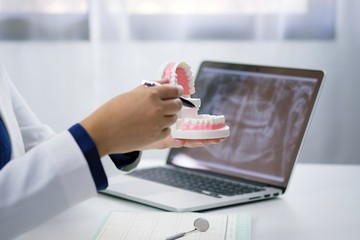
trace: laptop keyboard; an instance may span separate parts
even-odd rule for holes
[[[207,174],[189,172],[189,171],[181,169],[175,169],[160,167],[156,167],[158,168],[141,169],[129,173],[130,176],[138,177],[144,179],[172,186],[191,191],[204,194],[215,197],[220,198],[224,196],[228,197],[238,195],[261,191],[266,189],[260,187],[242,183],[240,183],[230,180],[214,176],[210,176]]]

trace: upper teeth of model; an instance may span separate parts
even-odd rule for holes
[[[193,74],[189,65],[185,62],[167,62],[162,65],[161,70],[161,77],[166,78],[170,80],[170,84],[182,85],[184,89],[184,97],[195,105],[194,109],[183,105],[181,112],[178,113],[178,118],[174,126],[173,130],[188,131],[209,131],[218,130],[226,127],[225,123],[225,119],[224,115],[215,115],[203,114],[199,115],[198,112],[201,105],[201,100],[198,98],[191,98],[191,95],[195,93],[195,84]]]
[[[174,64],[176,65],[172,67],[171,72],[171,80],[170,78],[171,83],[178,84],[177,80],[177,76],[176,72],[177,68],[181,68],[185,71],[188,81],[187,81],[190,94],[190,95],[195,93],[195,89],[194,82],[193,74],[190,67],[187,63],[183,62],[182,62],[178,64]]]

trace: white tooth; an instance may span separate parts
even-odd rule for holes
[[[188,78],[188,86],[190,87],[194,85],[193,78],[192,76],[187,76]]]
[[[189,89],[190,95],[195,93],[195,89],[194,84],[190,84],[190,80],[188,85],[189,87]]]
[[[190,66],[184,62],[181,62],[180,65],[186,72],[190,69]]]
[[[171,75],[171,81],[176,84],[177,84],[177,75],[174,71]]]
[[[216,117],[215,116],[211,116],[212,123],[211,121],[212,124],[216,124]]]
[[[193,94],[194,90],[194,87],[190,86],[188,86],[190,94]]]
[[[193,125],[197,125],[197,119],[193,118],[191,120],[191,124]]]

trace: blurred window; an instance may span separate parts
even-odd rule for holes
[[[74,40],[107,39],[118,40],[122,39],[143,40],[272,40],[276,39],[285,40],[330,40],[335,38],[336,0],[196,0],[0,0],[0,40]]]
[[[127,9],[130,37],[134,39],[143,40],[149,40],[214,39],[241,39],[248,40],[261,39],[331,39],[335,38],[335,16],[336,0],[317,0],[313,1],[309,0],[180,0],[176,1],[164,0],[125,0]]]
[[[0,0],[0,40],[88,40],[89,38],[88,15],[89,5],[87,0]]]

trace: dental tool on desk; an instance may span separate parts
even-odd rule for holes
[[[186,235],[196,231],[203,232],[207,231],[208,230],[210,225],[209,224],[208,220],[207,220],[203,218],[197,218],[194,222],[193,224],[195,228],[195,229],[192,230],[187,232],[182,232],[171,236],[166,238],[165,240],[173,240],[186,236]]]

